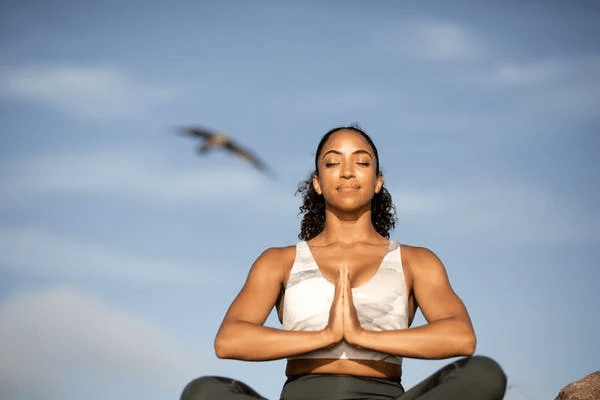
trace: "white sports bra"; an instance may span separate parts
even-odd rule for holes
[[[361,326],[367,329],[376,331],[408,328],[408,296],[398,243],[390,241],[388,249],[375,275],[366,283],[352,289],[353,300]],[[304,241],[296,244],[296,256],[286,285],[282,309],[282,329],[290,330],[314,331],[324,329],[328,322],[330,309],[333,301],[335,285],[327,280],[322,274],[311,252],[309,245]],[[400,364],[403,358],[383,353],[354,347],[342,341],[335,346],[303,354],[289,359],[311,358],[324,359],[347,359],[383,361]]]

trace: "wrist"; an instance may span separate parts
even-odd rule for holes
[[[360,326],[353,329],[346,334],[344,338],[347,343],[355,347],[364,347],[365,338],[367,334],[366,330]]]
[[[343,334],[337,333],[329,327],[327,327],[319,332],[319,336],[320,340],[319,340],[323,347],[329,347],[334,345],[338,343],[343,339]]]

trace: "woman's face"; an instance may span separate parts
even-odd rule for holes
[[[317,161],[318,175],[313,177],[313,185],[316,191],[324,196],[326,205],[348,211],[366,207],[370,207],[370,202],[374,194],[380,191],[383,183],[382,176],[377,174],[377,162],[373,150],[365,138],[358,133],[351,130],[341,130],[332,134],[323,147]]]

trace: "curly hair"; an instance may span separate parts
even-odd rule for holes
[[[296,191],[296,195],[301,194],[303,198],[303,202],[299,209],[299,215],[302,215],[301,229],[298,235],[299,239],[304,240],[309,240],[313,238],[323,231],[325,224],[325,202],[324,197],[316,192],[312,184],[312,176],[318,176],[318,159],[325,144],[331,135],[336,132],[342,130],[349,130],[357,133],[364,137],[371,147],[375,155],[376,167],[376,174],[380,176],[379,159],[377,150],[372,140],[362,129],[355,125],[350,126],[344,126],[335,128],[327,132],[321,139],[317,148],[315,156],[315,169],[309,178],[300,182]],[[371,201],[371,221],[376,231],[389,240],[390,232],[394,227],[396,222],[396,209],[392,201],[391,195],[387,189],[383,185],[380,191],[374,195]]]

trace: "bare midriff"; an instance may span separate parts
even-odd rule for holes
[[[400,365],[381,361],[365,360],[329,359],[293,359],[287,361],[286,376],[313,374],[334,374],[364,376],[389,379],[392,378],[399,378],[400,374]]]

